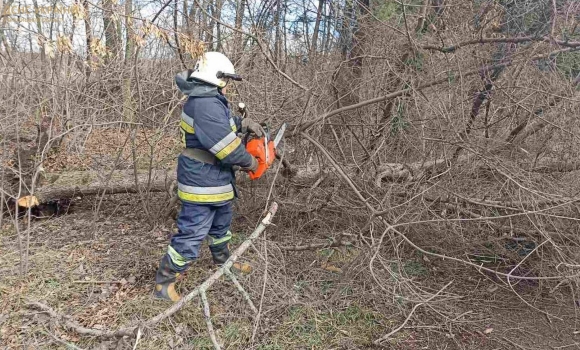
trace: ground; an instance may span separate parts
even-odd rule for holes
[[[158,261],[174,228],[171,220],[151,224],[139,205],[125,195],[105,196],[98,221],[94,221],[96,198],[85,198],[75,204],[67,216],[33,222],[30,240],[30,271],[23,279],[18,273],[19,254],[14,227],[5,221],[1,234],[0,336],[6,349],[20,348],[65,349],[65,341],[83,348],[132,348],[133,339],[105,340],[81,336],[61,327],[54,319],[27,306],[28,301],[40,301],[87,327],[112,329],[152,317],[167,308],[169,304],[152,299],[153,278]],[[414,304],[391,298],[377,298],[382,292],[373,284],[355,283],[345,280],[354,272],[345,270],[362,252],[354,247],[337,248],[268,254],[268,279],[265,296],[261,297],[265,263],[256,249],[243,256],[243,260],[255,268],[249,275],[240,275],[240,280],[250,293],[255,303],[262,306],[260,326],[254,333],[254,320],[251,312],[232,284],[222,279],[209,293],[214,325],[225,349],[363,349],[378,348],[372,342],[402,324]],[[551,292],[534,282],[513,287],[530,305],[526,305],[515,293],[491,278],[472,269],[410,254],[403,268],[425,289],[438,289],[450,281],[454,281],[446,291],[448,298],[433,305],[421,305],[407,324],[383,345],[393,349],[570,349],[579,347],[574,309],[566,282]],[[197,300],[173,317],[148,330],[138,345],[139,349],[211,349],[199,302]],[[181,291],[191,290],[215,270],[205,247],[203,257],[187,274],[181,284]],[[238,208],[239,213],[234,222],[236,232],[234,245],[240,244],[258,219],[257,213]],[[268,228],[269,249],[292,244],[284,238],[282,226]],[[261,253],[264,245],[261,240],[256,246]],[[370,281],[363,276],[355,276],[355,280]],[[283,220],[284,212],[282,207],[277,220]],[[358,267],[361,275],[369,273],[362,267]]]
[[[322,218],[332,210],[313,216],[312,211],[324,207],[324,198],[304,189],[312,185],[290,184],[281,179],[277,196],[281,206],[274,223],[241,259],[253,267],[252,272],[238,277],[260,310],[259,324],[242,297],[227,279],[220,280],[208,293],[214,326],[224,349],[373,349],[580,349],[573,281],[560,283],[543,281],[514,282],[513,289],[495,277],[470,267],[422,255],[409,248],[402,249],[403,256],[389,260],[392,271],[404,271],[405,277],[397,274],[380,276],[380,284],[370,275],[368,247],[360,243],[333,248],[292,251],[283,248],[323,241],[340,227],[350,227],[358,214],[354,209],[347,218],[342,214],[325,222]],[[72,348],[71,343],[82,349],[133,349],[135,339],[98,339],[77,334],[47,315],[27,306],[28,302],[39,301],[86,327],[116,329],[157,315],[171,305],[152,299],[154,273],[175,227],[174,219],[162,217],[169,200],[165,193],[154,193],[143,206],[138,195],[89,196],[75,200],[68,214],[54,218],[33,220],[31,224],[29,270],[23,278],[19,273],[20,257],[17,231],[10,217],[3,217],[0,233],[0,349],[32,348],[47,349]],[[198,298],[171,318],[146,331],[138,344],[137,349],[212,349]],[[46,168],[50,171],[98,168],[101,163],[114,163],[119,148],[103,139],[127,139],[128,133],[94,134],[84,142],[86,157],[62,143],[59,156],[50,155]],[[233,246],[239,245],[253,230],[260,218],[266,196],[258,186],[246,184],[240,187],[241,198],[236,204]],[[192,290],[216,270],[205,246],[201,258],[187,273],[180,284],[181,293]],[[155,166],[171,164],[177,143],[167,141],[155,155]],[[441,231],[411,237],[425,247],[430,245],[429,239],[447,241],[453,253],[453,238]],[[450,283],[435,302],[419,305],[406,323],[407,316],[424,296],[435,293]],[[154,134],[137,136],[137,145],[144,148],[137,154],[145,154]],[[18,220],[21,236],[26,238],[27,219]],[[374,342],[404,324],[379,347]],[[121,164],[131,159],[130,148],[121,151]],[[148,164],[147,157],[141,157],[140,164]],[[312,209],[300,203],[313,204]]]

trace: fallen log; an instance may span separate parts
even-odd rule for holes
[[[139,170],[136,176],[133,169],[119,170],[106,174],[94,170],[80,171],[70,171],[58,173],[47,173],[43,175],[37,189],[29,196],[18,198],[13,197],[21,207],[28,207],[56,200],[93,195],[150,192],[168,192],[172,197],[176,175],[176,169],[155,169],[150,172],[143,170]],[[319,167],[293,167],[281,174],[287,178],[301,182],[316,181],[320,174]],[[239,185],[250,181],[246,173],[238,172],[237,176]]]
[[[75,196],[83,196],[99,194],[132,193],[137,193],[141,191],[162,192],[170,190],[171,184],[176,178],[175,170],[156,169],[149,172],[138,172],[136,178],[133,169],[123,170],[113,172],[110,176],[106,176],[96,171],[91,170],[85,171],[77,171],[46,174],[34,194],[40,203],[59,198],[71,198]],[[137,177],[137,184],[134,182]]]
[[[33,194],[39,203],[43,203],[52,200],[64,198],[80,197],[88,195],[126,193],[137,193],[143,191],[159,192],[170,191],[172,182],[176,179],[175,170],[154,170],[150,172],[138,172],[136,177],[133,169],[116,171],[108,176],[102,174],[96,171],[77,171],[58,173],[52,173],[46,174],[41,182],[39,187]]]

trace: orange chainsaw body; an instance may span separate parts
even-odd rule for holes
[[[275,158],[276,152],[273,140],[268,142],[266,146],[266,139],[264,136],[259,138],[253,138],[247,142],[246,147],[247,152],[256,158],[258,162],[258,166],[255,172],[248,172],[250,179],[253,180],[260,178],[273,163]],[[267,153],[266,148],[268,148]]]

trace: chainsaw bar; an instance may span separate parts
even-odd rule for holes
[[[281,127],[279,129],[273,141],[274,143],[274,147],[277,148],[278,146],[278,145],[282,139],[287,125],[287,123],[283,123]]]

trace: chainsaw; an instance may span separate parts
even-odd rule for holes
[[[261,137],[246,135],[245,143],[246,147],[246,151],[256,158],[258,162],[258,168],[253,172],[248,172],[250,179],[253,180],[259,179],[273,163],[276,156],[281,150],[282,146],[281,142],[287,125],[283,123],[277,132],[273,140],[271,140],[268,126],[262,122],[262,126],[264,130],[264,135]],[[244,103],[240,103],[239,108],[243,116],[247,114]]]

